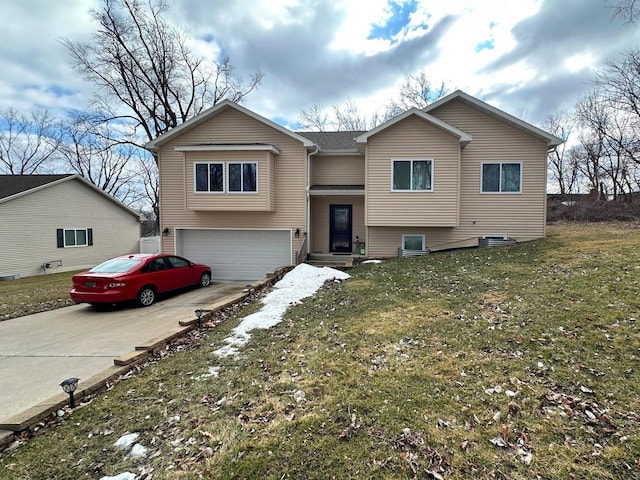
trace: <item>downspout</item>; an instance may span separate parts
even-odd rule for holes
[[[311,166],[311,156],[315,155],[319,152],[319,148],[316,144],[314,151],[307,153],[307,159],[306,198],[306,241],[307,259],[310,252],[310,200]]]

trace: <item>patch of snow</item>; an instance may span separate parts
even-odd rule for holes
[[[267,329],[279,323],[288,307],[316,293],[319,288],[327,281],[332,279],[343,280],[350,278],[349,274],[339,270],[327,267],[316,267],[302,263],[289,272],[278,282],[274,286],[273,290],[265,296],[262,302],[264,306],[259,311],[244,318],[240,325],[233,329],[232,335],[225,340],[225,345],[213,353],[221,357],[236,355],[241,347],[245,345],[250,339],[250,331],[256,329]]]
[[[125,450],[127,450],[136,442],[140,435],[139,433],[135,432],[133,433],[125,434],[118,439],[114,444],[115,447]]]
[[[217,366],[211,366],[213,367],[209,367],[208,372],[200,375],[196,377],[191,377],[196,380],[200,380],[211,377],[211,376],[218,377],[220,372],[221,368]]]
[[[374,259],[370,260],[366,260],[361,263],[363,264],[377,264],[382,263],[382,260],[377,259]]]
[[[148,449],[142,445],[138,443],[136,443],[132,448],[129,454],[130,457],[135,458],[142,458],[147,456],[147,453]]]
[[[124,472],[115,476],[104,476],[99,479],[101,480],[135,480],[136,475],[133,473],[128,472]]]

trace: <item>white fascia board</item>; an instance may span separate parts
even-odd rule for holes
[[[233,144],[217,145],[211,144],[213,145],[187,145],[174,147],[175,151],[187,152],[192,151],[267,151],[276,154],[280,154],[281,152],[279,148],[273,145],[245,144]]]

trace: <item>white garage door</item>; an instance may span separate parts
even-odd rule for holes
[[[176,249],[177,253],[195,262],[207,264],[212,267],[213,278],[219,280],[256,280],[264,278],[266,273],[278,267],[291,265],[291,231],[261,230],[176,230]]]

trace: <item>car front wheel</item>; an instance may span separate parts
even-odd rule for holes
[[[211,281],[211,277],[210,273],[206,272],[201,275],[199,285],[202,287],[206,287],[210,285]]]
[[[140,290],[137,296],[137,301],[140,307],[146,307],[150,306],[155,302],[156,298],[156,292],[154,288],[150,286],[146,286]]]

